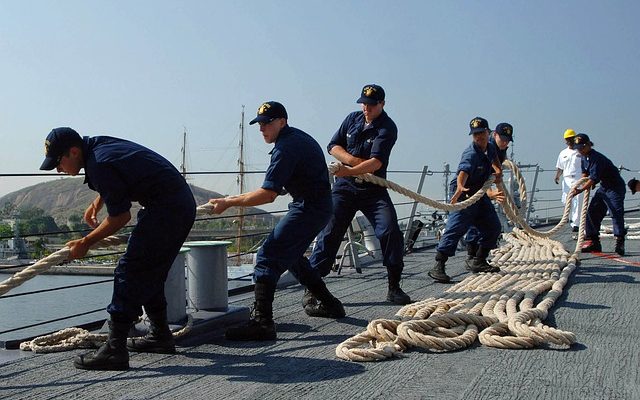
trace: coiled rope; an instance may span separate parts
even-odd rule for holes
[[[500,267],[500,273],[484,273],[474,274],[446,290],[441,298],[430,298],[404,306],[396,314],[395,319],[377,319],[370,322],[366,330],[339,344],[335,352],[338,358],[357,362],[378,361],[401,356],[410,347],[417,347],[437,352],[450,351],[466,348],[477,340],[485,346],[509,349],[529,348],[543,345],[568,347],[576,341],[575,334],[548,326],[543,323],[577,265],[579,251],[583,236],[590,191],[585,190],[578,241],[574,253],[568,253],[560,243],[549,238],[560,230],[567,221],[573,195],[566,199],[563,216],[556,226],[545,232],[536,231],[528,225],[503,184],[499,183],[497,187],[505,193],[505,201],[502,205],[507,216],[514,225],[513,231],[503,236],[507,243],[493,252],[492,263]],[[450,205],[431,200],[426,202],[423,197],[405,189],[396,190],[396,185],[367,173],[359,178],[388,188],[420,202],[442,210],[451,210]],[[502,166],[511,169],[518,183],[521,200],[526,205],[526,186],[516,165],[507,160]],[[582,179],[575,184],[574,188],[586,180]]]

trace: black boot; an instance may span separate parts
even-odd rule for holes
[[[445,272],[445,264],[449,257],[439,252],[436,252],[436,263],[432,269],[428,273],[429,276],[436,281],[442,283],[450,283],[451,279]]]
[[[303,295],[302,302],[303,308],[305,308],[309,305],[317,305],[318,303],[317,299],[316,298],[310,290],[306,287]]]
[[[311,296],[319,301],[314,304],[307,304],[304,308],[306,314],[313,317],[338,318],[343,318],[346,314],[343,306],[341,302],[331,294],[323,281],[319,283],[308,286],[308,289],[311,294]]]
[[[488,272],[492,273],[501,271],[498,267],[490,265],[486,260],[491,249],[479,247],[475,256],[472,260],[467,260],[466,263],[468,270],[474,273],[484,272]]]
[[[625,256],[625,249],[624,245],[625,241],[625,236],[616,236],[616,239],[615,252],[621,256]]]
[[[131,338],[127,340],[127,350],[138,352],[158,353],[165,354],[173,354],[176,352],[174,339],[169,327],[165,310],[154,312],[146,312],[150,322],[149,332],[143,338]]]
[[[478,244],[468,243],[467,244],[467,260],[471,260],[475,257],[479,247]]]
[[[275,325],[273,319],[273,311],[272,307],[276,286],[275,284],[257,282],[255,285],[255,300],[253,314],[255,315],[243,326],[227,329],[225,336],[227,340],[246,341],[267,341],[276,339],[276,334]]]
[[[129,357],[126,345],[127,337],[130,329],[133,324],[132,322],[117,322],[109,319],[109,335],[107,341],[96,351],[78,355],[74,360],[74,366],[79,369],[94,370],[125,370],[129,369]]]
[[[412,301],[409,295],[406,294],[400,287],[400,283],[403,266],[399,268],[391,268],[387,267],[388,275],[388,291],[386,299],[390,302],[400,305],[405,305],[411,303]]]
[[[596,252],[601,252],[602,250],[601,243],[599,237],[597,237],[593,239],[592,238],[591,243],[587,244],[589,245],[584,246],[581,248],[581,252],[585,253]]]

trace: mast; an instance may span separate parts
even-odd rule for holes
[[[184,127],[183,136],[183,142],[181,150],[182,160],[181,167],[180,165],[180,170],[185,180],[187,179],[186,172],[186,136],[187,134],[186,127]]]
[[[239,148],[240,149],[238,163],[239,171],[237,179],[237,182],[239,186],[239,194],[243,194],[245,189],[244,174],[245,176],[244,155],[244,105],[242,105],[241,120],[239,128],[240,129]],[[243,233],[244,211],[244,207],[238,207],[237,210],[238,219],[237,247],[237,251],[238,257],[236,257],[237,265],[241,265],[241,237]]]

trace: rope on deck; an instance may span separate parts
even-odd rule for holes
[[[108,334],[94,334],[81,328],[72,327],[63,329],[51,334],[40,336],[20,344],[20,350],[31,351],[38,353],[44,353],[64,351],[80,348],[90,348],[99,347],[99,343],[106,342]],[[5,293],[37,275],[42,273],[66,260],[69,255],[69,248],[65,247],[40,260],[34,264],[15,274],[0,284],[0,296]],[[129,236],[122,235],[107,237],[90,248],[92,249],[122,244],[127,242]],[[188,314],[185,326],[172,333],[175,339],[184,336],[192,329],[193,323],[192,315]],[[213,204],[206,203],[197,207],[195,212],[199,215],[204,214],[210,214],[213,209]]]
[[[508,349],[525,349],[544,345],[567,347],[576,342],[575,334],[548,326],[543,322],[578,264],[590,192],[585,189],[578,239],[574,253],[567,252],[561,243],[550,239],[567,221],[573,196],[567,197],[562,218],[556,226],[545,232],[537,231],[528,225],[503,184],[499,183],[498,188],[505,192],[505,201],[502,205],[506,215],[514,225],[513,231],[505,235],[506,244],[492,252],[492,264],[500,267],[500,272],[473,274],[446,290],[441,298],[430,298],[404,306],[396,314],[396,319],[377,319],[370,322],[366,330],[339,344],[335,351],[338,358],[359,362],[378,361],[401,356],[410,347],[417,347],[437,352],[454,351],[468,347],[478,340],[485,346]],[[421,202],[420,196],[415,196],[405,189],[401,192],[395,189],[395,184],[388,184],[378,177],[360,176],[364,180],[386,187]],[[507,160],[503,166],[512,170],[518,182],[521,199],[526,199],[526,186],[516,165]],[[441,209],[446,209],[442,203],[432,201],[426,204]],[[574,188],[587,179],[583,178],[574,184]]]

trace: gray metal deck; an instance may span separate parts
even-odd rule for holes
[[[637,306],[640,301],[640,246],[637,241],[628,240],[626,262],[585,254],[547,320],[547,324],[576,333],[579,342],[567,350],[544,348],[524,350],[503,350],[476,345],[464,350],[444,354],[410,349],[404,358],[372,363],[356,363],[337,360],[333,352],[340,342],[362,331],[371,319],[392,317],[399,307],[385,302],[386,273],[379,263],[364,267],[362,275],[347,267],[340,276],[330,276],[327,280],[329,289],[346,304],[347,317],[338,321],[306,317],[301,307],[302,290],[298,285],[277,291],[274,308],[278,332],[278,341],[263,343],[241,343],[224,341],[221,330],[184,342],[176,355],[132,354],[130,370],[125,372],[98,372],[76,370],[72,364],[73,355],[86,350],[39,355],[6,350],[0,357],[0,398],[5,399],[214,399],[223,398],[246,399],[308,398],[341,399],[399,398],[476,399],[640,399],[640,311]],[[447,286],[433,283],[426,273],[433,263],[434,249],[407,255],[403,288],[416,300],[440,295]],[[448,261],[448,271],[459,281],[467,275],[462,265],[463,254]],[[253,297],[245,296],[232,304],[237,306],[250,305]],[[604,251],[612,251],[613,239],[603,239]],[[558,239],[574,246],[567,231]]]

